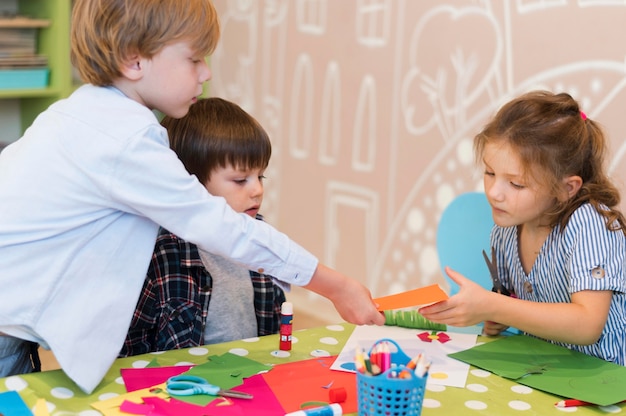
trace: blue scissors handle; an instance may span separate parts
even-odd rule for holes
[[[240,392],[229,390],[222,390],[219,386],[213,385],[203,378],[191,375],[180,375],[171,377],[168,379],[166,384],[168,393],[174,395],[182,396],[197,395],[203,394],[217,396],[222,396],[251,399],[253,396],[247,393]]]

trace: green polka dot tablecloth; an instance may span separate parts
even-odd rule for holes
[[[14,390],[18,392],[27,405],[33,409],[38,399],[45,399],[50,416],[76,415],[81,416],[97,416],[101,414],[89,405],[96,401],[110,398],[126,393],[119,369],[124,368],[135,368],[144,367],[155,361],[162,366],[205,363],[209,355],[217,355],[229,352],[240,355],[264,364],[276,364],[339,354],[355,326],[348,324],[338,324],[293,332],[292,350],[287,352],[278,350],[279,342],[277,335],[159,353],[154,353],[120,359],[115,362],[100,385],[92,395],[85,395],[65,375],[61,370],[0,378],[0,391]],[[471,367],[465,388],[459,388],[434,385],[427,385],[422,411],[422,416],[439,415],[451,416],[480,415],[517,415],[521,416],[542,415],[595,415],[626,414],[626,405],[592,406],[557,408],[554,403],[562,399],[493,375],[489,372]],[[478,342],[489,341],[480,336]]]

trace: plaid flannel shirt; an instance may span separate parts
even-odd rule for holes
[[[158,351],[198,346],[204,344],[204,331],[212,289],[212,277],[204,267],[197,246],[187,242],[161,228],[158,236],[146,279],[119,357],[123,357]],[[286,299],[283,290],[273,282],[271,277],[250,271],[254,294],[254,304],[259,336],[278,333],[280,324],[280,307]]]

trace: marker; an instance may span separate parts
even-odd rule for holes
[[[595,405],[592,403],[583,401],[575,399],[566,399],[555,403],[555,406],[560,408],[573,407],[580,406],[584,406]],[[618,403],[622,403],[626,402],[626,401],[622,401]]]
[[[281,317],[279,335],[280,336],[279,349],[283,351],[287,351],[291,350],[292,344],[292,332],[293,310],[293,304],[290,302],[283,302],[281,306]]]
[[[424,377],[427,373],[431,365],[431,362],[426,360],[425,356],[421,355],[420,358],[417,363],[416,367],[414,371],[417,377]]]
[[[385,340],[380,346],[379,358],[380,372],[382,373],[386,371],[391,368],[391,354],[389,344]]]
[[[419,354],[411,359],[406,365],[407,368],[411,370],[414,370],[416,367],[418,362],[422,360],[422,353],[419,353]]]
[[[357,347],[356,349],[355,360],[355,366],[356,370],[360,373],[364,373],[366,372],[366,368],[363,349],[361,347]]]
[[[343,416],[343,411],[341,405],[337,403],[335,403],[325,406],[305,409],[285,414],[285,416]]]
[[[563,400],[556,403],[555,406],[560,408],[571,407],[580,406],[591,405],[591,403],[585,402],[580,400],[572,399],[566,399],[568,400]]]

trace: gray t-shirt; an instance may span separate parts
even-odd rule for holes
[[[240,265],[220,256],[215,255],[200,250],[200,255],[204,265],[211,275],[213,280],[212,291],[207,318],[204,336],[205,344],[212,344],[254,337],[258,335],[257,323],[254,305],[254,291],[249,271]]]

